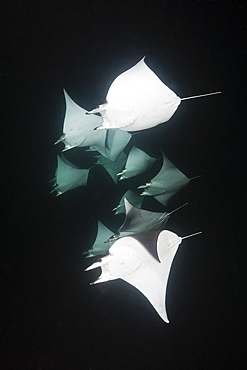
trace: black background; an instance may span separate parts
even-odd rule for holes
[[[244,1],[112,1],[4,1],[1,7],[3,50],[1,60],[2,102],[1,145],[2,228],[1,259],[2,291],[1,296],[1,369],[11,369],[217,369],[222,366],[226,369],[243,369],[246,356],[245,320],[246,314],[246,293],[244,283],[246,264],[246,239],[243,219],[246,202],[245,158],[246,120],[246,55],[247,9]],[[155,148],[162,148],[169,158],[189,177],[201,174],[201,178],[193,181],[170,202],[169,211],[187,201],[189,205],[171,217],[167,228],[182,236],[202,230],[202,235],[184,241],[175,258],[168,285],[167,304],[170,323],[165,325],[142,294],[120,280],[94,286],[88,284],[97,278],[99,271],[83,272],[90,262],[81,254],[92,245],[98,219],[110,223],[112,206],[124,185],[115,186],[102,170],[90,177],[90,187],[76,189],[57,198],[49,194],[56,165],[56,156],[61,148],[52,146],[61,134],[65,108],[62,88],[66,89],[73,99],[87,110],[105,101],[106,92],[115,77],[138,62],[145,55],[148,66],[179,96],[183,97],[221,90],[222,95],[183,102],[170,121],[136,136],[136,143],[151,152]],[[127,186],[135,188],[137,182],[128,180]]]

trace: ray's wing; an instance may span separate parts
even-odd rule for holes
[[[170,161],[162,151],[163,157],[163,163],[162,167],[159,172],[148,184],[137,187],[144,190],[140,195],[154,196],[158,201],[163,197],[156,197],[164,194],[163,201],[160,202],[164,205],[166,205],[171,197],[189,183],[190,179],[185,175],[176,167]]]
[[[106,132],[105,142],[101,145],[91,145],[89,149],[89,151],[98,151],[99,153],[107,158],[112,161],[115,162],[130,140],[132,136],[132,135],[127,132],[117,129],[114,129],[110,130],[105,130]]]
[[[106,149],[109,160],[116,161],[119,156],[129,142],[132,136],[130,133],[118,129],[114,129],[112,130],[107,130],[106,145]]]
[[[123,196],[120,201],[118,206],[113,209],[114,212],[115,210],[115,215],[118,214],[122,213],[126,213],[125,205],[124,202],[124,198],[126,198],[131,204],[137,208],[141,208],[142,203],[144,198],[132,190],[128,190]]]
[[[100,255],[104,255],[106,254],[113,243],[109,241],[110,242],[104,242],[109,239],[113,232],[109,229],[100,221],[98,221],[98,228],[97,235],[95,241],[93,245],[88,251],[83,253],[83,254],[87,254],[86,258],[93,257]]]
[[[64,151],[70,149],[74,147],[81,146],[83,147],[93,145],[104,146],[105,143],[106,133],[103,129],[102,132],[93,129],[101,124],[102,118],[95,115],[90,116],[86,115],[86,110],[82,108],[73,101],[64,89],[64,93],[66,105],[66,110],[63,128],[63,134],[59,140],[57,140],[55,144],[62,142],[66,145],[65,146]]]
[[[57,191],[57,196],[62,194],[67,191],[82,186],[86,186],[88,178],[89,173],[89,169],[81,169],[70,163],[63,155],[61,159],[59,155],[57,157],[57,167],[55,175],[54,183],[54,187],[53,191]]]
[[[157,252],[160,262],[153,258],[146,256],[144,265],[139,270],[139,274],[134,273],[125,277],[124,280],[135,287],[144,294],[164,321],[168,323],[169,322],[166,309],[166,292],[168,279],[172,263],[178,247],[182,240],[182,239],[175,234],[167,230],[163,230],[158,236],[157,241]]]
[[[131,205],[129,201],[125,197],[124,201],[125,203],[126,215],[125,220],[122,226],[119,228],[117,233],[113,236],[113,240],[119,238],[121,238],[128,235],[140,233],[145,231],[149,231],[160,230],[164,228],[169,218],[169,213],[164,212],[162,213],[158,212],[154,212],[137,208]]]
[[[126,155],[123,151],[118,157],[118,159],[114,162],[103,156],[99,156],[97,161],[96,164],[98,164],[102,165],[112,178],[115,183],[117,184],[118,179],[117,174],[123,167],[125,165],[127,156]]]
[[[153,158],[140,149],[134,146],[133,146],[129,153],[125,169],[120,173],[117,175],[120,176],[119,180],[121,180],[133,177],[138,175],[145,171],[153,165],[156,160],[157,159]]]

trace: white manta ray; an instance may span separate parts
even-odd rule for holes
[[[157,76],[145,63],[144,58],[134,66],[120,75],[114,80],[109,89],[106,98],[107,103],[97,106],[99,107],[87,113],[90,114],[100,113],[103,119],[103,123],[96,129],[105,129],[118,128],[127,131],[134,131],[147,129],[158,125],[169,120],[177,109],[181,101],[184,100],[209,95],[218,94],[218,92],[190,97],[181,99],[168,87],[160,80]]]

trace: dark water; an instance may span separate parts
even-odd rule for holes
[[[246,245],[244,211],[246,207],[245,165],[246,105],[246,6],[242,0],[228,5],[223,1],[196,1],[150,2],[132,1],[99,3],[93,0],[64,2],[52,1],[39,3],[4,1],[2,9],[2,31],[4,51],[1,58],[2,102],[2,157],[0,173],[3,219],[2,224],[1,269],[2,277],[1,318],[2,324],[1,369],[139,369],[215,369],[221,367],[232,369],[243,369],[246,352],[245,339],[246,296],[244,281],[246,266]],[[170,324],[164,324],[144,297],[121,280],[92,287],[88,284],[96,278],[99,271],[83,273],[89,263],[81,254],[90,247],[94,237],[98,217],[109,222],[111,215],[110,211],[117,189],[106,176],[91,178],[91,190],[80,188],[56,198],[50,195],[49,180],[53,177],[56,166],[56,156],[60,149],[52,146],[60,135],[65,111],[62,88],[66,89],[73,99],[87,110],[104,101],[106,92],[113,79],[141,59],[145,54],[147,63],[163,81],[181,97],[221,90],[221,95],[182,103],[170,121],[136,137],[136,144],[150,151],[160,148],[189,178],[201,174],[201,178],[193,181],[169,203],[169,211],[187,201],[189,205],[171,217],[166,227],[182,236],[201,230],[203,235],[186,240],[177,253],[169,280],[167,302]],[[135,188],[135,180],[128,183]]]

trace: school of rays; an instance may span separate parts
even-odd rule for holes
[[[83,147],[87,150],[96,152],[94,167],[101,166],[105,169],[118,189],[117,184],[148,171],[159,159],[149,156],[146,152],[131,144],[133,132],[145,130],[154,127],[167,121],[171,118],[183,100],[204,96],[218,94],[218,92],[185,98],[180,98],[160,80],[157,76],[146,64],[143,57],[136,65],[119,75],[112,83],[106,95],[106,103],[99,106],[89,112],[76,104],[64,90],[66,109],[63,127],[63,135],[57,140],[55,144],[62,142],[64,146],[62,153],[57,156],[57,167],[53,181],[53,190],[58,196],[70,190],[80,187],[87,186],[90,168],[80,168],[72,163],[65,157],[64,152],[74,148]],[[166,294],[168,278],[174,257],[182,240],[189,236],[180,237],[173,232],[165,229],[170,216],[188,203],[183,204],[178,208],[170,212],[164,211],[171,198],[192,180],[182,172],[161,151],[162,159],[162,165],[158,173],[145,184],[140,183],[136,191],[130,189],[119,196],[119,202],[113,210],[115,215],[123,213],[125,217],[124,221],[117,230],[110,230],[98,219],[98,232],[93,245],[85,252],[86,258],[97,257],[102,257],[88,267],[86,271],[97,268],[101,268],[101,275],[93,284],[110,281],[116,279],[121,279],[135,287],[147,298],[159,315],[165,322],[169,323],[166,307]],[[145,197],[152,197],[164,207],[163,212],[155,212],[141,208]],[[125,151],[127,144],[131,149],[126,153]]]

